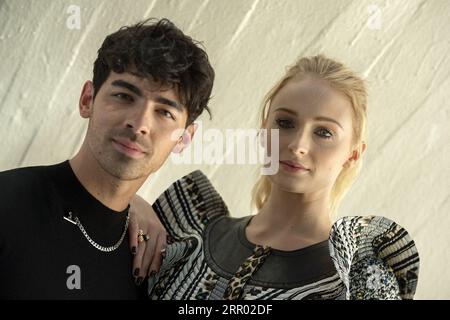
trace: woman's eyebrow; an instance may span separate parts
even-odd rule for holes
[[[293,110],[282,107],[275,109],[274,112],[279,111],[283,111],[294,115],[297,116],[297,112],[296,112]]]
[[[343,128],[341,124],[335,120],[334,119],[322,116],[317,116],[319,117],[315,117],[314,120],[322,121],[326,121],[335,123],[336,124],[343,130]]]
[[[331,118],[323,116],[318,116],[314,118],[313,119],[313,120],[318,121],[326,121],[335,123],[337,125],[343,130],[343,128],[341,124],[337,121]],[[297,112],[293,110],[282,107],[275,109],[275,113],[277,111],[283,111],[289,113],[293,115],[298,116]]]

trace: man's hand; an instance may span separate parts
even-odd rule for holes
[[[161,252],[166,246],[166,241],[167,233],[150,204],[136,194],[130,204],[130,213],[129,230],[130,246],[131,250],[134,255],[132,272],[136,282],[139,286],[147,276],[151,276],[159,271],[162,259]],[[146,242],[141,235],[139,242],[139,230],[142,230],[144,235],[147,235],[149,239]]]

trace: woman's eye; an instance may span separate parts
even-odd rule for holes
[[[276,119],[276,122],[279,127],[283,129],[287,129],[294,128],[294,126],[291,120],[283,119]]]
[[[128,94],[124,93],[116,93],[118,94],[113,94],[114,97],[116,97],[121,100],[128,102],[132,102],[134,101],[133,97]]]
[[[330,139],[334,136],[332,134],[329,130],[322,128],[318,130],[317,129],[316,134],[317,134],[321,137],[325,139]]]

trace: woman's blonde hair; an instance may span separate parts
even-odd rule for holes
[[[261,126],[264,125],[268,115],[270,106],[275,96],[284,85],[292,78],[312,77],[324,80],[333,88],[344,94],[350,100],[353,110],[354,117],[353,126],[353,139],[352,150],[357,150],[359,158],[353,166],[343,168],[336,180],[331,191],[330,211],[330,215],[334,216],[343,197],[350,187],[356,178],[361,168],[362,163],[361,159],[363,144],[365,140],[366,128],[366,120],[367,94],[364,81],[360,77],[347,67],[340,63],[322,55],[300,58],[294,65],[288,68],[286,73],[282,78],[267,94],[264,98],[262,106],[261,121]],[[252,204],[259,210],[267,200],[271,191],[271,182],[267,175],[262,175],[253,188],[252,195]]]

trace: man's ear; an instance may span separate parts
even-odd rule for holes
[[[89,80],[84,83],[80,97],[79,102],[79,110],[81,117],[86,118],[90,118],[92,113],[93,100],[94,90],[92,81]]]
[[[197,123],[192,123],[185,129],[183,133],[178,140],[177,143],[172,150],[173,153],[180,153],[185,149],[186,149],[191,142],[198,127]]]

